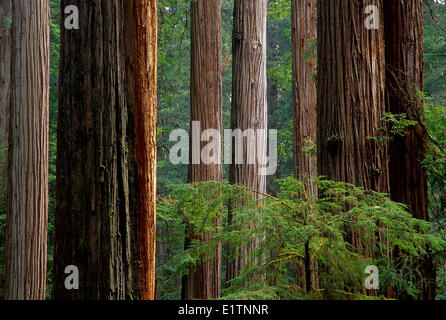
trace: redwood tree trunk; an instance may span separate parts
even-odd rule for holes
[[[53,296],[58,299],[149,299],[154,298],[155,212],[156,111],[156,6],[154,1],[109,1],[105,0],[77,1],[61,0],[61,13],[68,4],[78,5],[80,15],[80,30],[65,30],[62,18],[59,116],[58,131],[56,232],[55,260],[53,274]],[[64,270],[67,265],[76,265],[79,270],[79,290],[67,290],[64,285],[65,275]]]
[[[11,62],[11,33],[12,11],[12,4],[11,0],[0,0],[0,146],[6,147],[8,143],[9,117],[10,95],[10,84]],[[4,164],[0,164],[2,169]]]
[[[295,175],[306,179],[310,177],[317,177],[317,157],[313,156],[311,157],[301,149],[306,146],[305,139],[310,139],[316,144],[317,124],[317,102],[316,85],[314,72],[316,68],[317,14],[316,0],[292,0],[291,5],[292,52],[293,89],[292,87],[293,100],[292,98],[294,117],[294,141]],[[313,196],[317,196],[317,186],[311,183],[310,188]]]
[[[234,7],[233,54],[233,77],[231,121],[231,130],[239,129],[243,131],[249,129],[267,129],[267,98],[266,57],[267,44],[266,37],[266,26],[267,0],[250,1],[240,0],[235,0]],[[231,183],[244,185],[253,190],[265,192],[266,188],[266,176],[260,174],[260,162],[267,162],[256,157],[256,164],[248,164],[247,145],[245,138],[243,150],[243,164],[235,164],[235,148],[233,148],[233,156],[229,171]],[[258,245],[258,241],[254,241],[240,250],[239,257],[228,263],[226,280],[230,280],[239,275],[241,270],[248,264],[249,256]],[[265,153],[261,152],[261,157],[266,158],[266,134],[257,139],[255,151],[263,149]]]
[[[11,94],[8,163],[8,201],[6,243],[6,277],[4,294],[6,299],[16,300],[45,299],[46,281],[47,231],[48,203],[48,163],[49,117],[49,2],[44,0],[15,0],[12,4],[12,43],[11,66]]]
[[[221,28],[221,0],[198,0],[191,3],[191,122],[200,121],[200,138],[203,131],[210,129],[217,130],[222,138],[222,51]],[[199,263],[183,280],[183,299],[211,299],[220,297],[221,279],[221,246],[219,246],[214,258]],[[222,181],[222,163],[206,164],[200,160],[200,164],[195,164],[191,161],[189,167],[189,182],[214,181]],[[210,232],[198,236],[191,234],[185,243],[195,239],[208,242],[213,236]],[[209,142],[201,142],[200,151],[205,145]],[[221,159],[222,151],[221,146],[219,150]],[[192,161],[192,153],[189,157]]]
[[[310,179],[318,177],[317,166],[317,158],[314,154],[303,151],[303,147],[310,147],[313,143],[316,144],[317,128],[317,103],[316,80],[314,72],[317,66],[316,58],[317,52],[316,48],[317,34],[317,0],[291,0],[291,7],[292,54],[292,69],[293,79],[292,94],[294,134],[294,172],[296,178],[301,178],[306,184],[310,194],[313,197],[317,197],[317,184]],[[309,267],[305,267],[303,263],[297,265],[297,276],[299,285],[303,288],[310,288],[307,278],[311,279],[311,288],[318,289],[318,281],[317,272],[311,272]],[[311,270],[317,270],[317,261],[311,261]],[[306,272],[313,275],[306,274]]]
[[[385,77],[383,28],[369,30],[364,26],[365,16],[365,4],[359,4],[355,1],[334,0],[330,1],[318,0],[318,93],[317,97],[318,117],[318,173],[337,181],[345,181],[372,190],[383,192],[389,192],[387,149],[385,143],[378,143],[368,137],[378,136],[377,129],[385,125],[381,119],[385,111],[384,95]],[[371,0],[368,4],[380,7],[381,0]]]
[[[128,103],[134,115],[135,145],[136,177],[138,183],[137,198],[138,230],[140,265],[139,278],[141,290],[141,300],[155,300],[155,273],[156,237],[156,211],[157,127],[157,31],[158,25],[156,0],[127,0],[125,4],[126,8],[125,26],[126,46],[126,59]]]
[[[379,29],[366,29],[364,22],[366,18],[365,5],[374,5],[381,9],[381,0],[371,0],[366,4],[351,0],[336,0],[330,1],[318,0],[318,83],[317,87],[318,129],[318,173],[333,180],[346,182],[372,190],[385,193],[389,193],[387,146],[385,142],[379,142],[368,137],[377,137],[379,133],[378,129],[385,126],[382,120],[385,111],[384,90],[385,86],[384,33],[381,13]],[[352,243],[363,255],[370,256],[370,252],[357,235],[353,234]]]
[[[424,91],[423,30],[423,0],[418,0],[412,1],[384,1],[384,7],[386,39],[387,89],[387,111],[394,114],[406,113],[408,119],[422,122],[423,100],[418,93]],[[412,215],[418,219],[429,220],[428,205],[428,189],[426,172],[422,164],[425,154],[425,141],[426,133],[422,124],[408,128],[405,137],[395,137],[389,147],[390,159],[389,166],[391,200],[407,204]],[[422,299],[435,299],[436,294],[435,275],[432,258],[427,258],[421,264],[422,275],[429,280],[428,285],[422,285]]]

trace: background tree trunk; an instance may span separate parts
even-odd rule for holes
[[[317,167],[317,157],[302,150],[303,147],[310,147],[312,143],[316,144],[317,128],[317,103],[316,80],[314,72],[317,66],[317,50],[316,46],[317,36],[317,0],[291,0],[291,7],[292,54],[292,73],[293,77],[292,94],[294,134],[294,169],[295,177],[303,179],[306,183],[309,192],[312,197],[317,197],[317,184],[310,179],[318,176]],[[306,280],[305,269],[303,265],[297,267],[298,284],[303,288],[307,287]],[[317,272],[314,272],[311,277],[312,287],[317,290],[318,287]],[[317,261],[311,261],[311,269],[317,269]],[[306,143],[307,138],[313,142]]]
[[[218,130],[222,138],[222,49],[221,26],[221,0],[198,0],[191,3],[191,113],[190,117],[192,129],[192,121],[199,121],[201,128],[199,134],[208,129]],[[202,262],[183,279],[183,299],[210,299],[220,297],[221,281],[221,246],[218,246],[215,258]],[[192,164],[192,150],[191,148],[189,171],[189,182],[214,181],[222,181],[223,171],[221,162],[222,158],[222,147],[219,151],[220,164],[202,164]],[[199,236],[191,235],[187,242],[197,238],[202,241],[210,241],[213,236],[210,232]],[[205,145],[209,142],[201,142],[200,152]]]
[[[12,5],[11,0],[0,0],[0,145],[7,146],[8,142],[9,119],[10,93],[10,83],[11,61],[11,41]],[[0,164],[2,169],[4,164]]]
[[[408,119],[418,121],[420,125],[409,127],[404,137],[396,137],[390,143],[389,151],[390,155],[389,169],[390,181],[390,191],[392,200],[407,204],[412,215],[418,219],[429,220],[428,203],[428,189],[426,172],[422,164],[425,153],[425,142],[426,132],[422,124],[423,100],[420,94],[424,89],[423,33],[423,0],[417,0],[412,1],[385,1],[384,6],[386,45],[387,83],[387,112],[395,114],[406,113]],[[422,275],[430,281],[427,285],[423,285],[421,297],[425,299],[435,299],[436,294],[435,273],[432,258],[428,257],[421,264]]]
[[[46,282],[48,195],[48,155],[49,131],[49,2],[44,0],[17,0],[12,2],[12,23],[11,87],[8,165],[8,199],[6,245],[6,277],[4,294],[6,299],[15,300],[30,300],[45,299]]]
[[[150,299],[154,297],[155,282],[154,275],[155,238],[156,132],[156,31],[157,22],[156,5],[154,1],[108,1],[104,0],[76,1],[61,0],[61,13],[67,5],[76,4],[80,13],[80,30],[65,30],[62,18],[59,117],[58,132],[56,233],[55,259],[53,274],[53,294],[56,299]],[[65,275],[64,270],[67,265],[76,265],[79,269],[79,290],[66,290],[64,286]]]
[[[381,18],[379,29],[367,29],[364,24],[366,17],[365,4],[350,0],[336,0],[330,1],[318,0],[318,82],[317,89],[318,127],[318,173],[336,181],[342,181],[380,192],[389,192],[387,142],[379,142],[369,138],[379,136],[379,127],[386,127],[382,120],[385,111],[384,94],[385,83],[384,30]],[[368,247],[361,245],[359,237],[353,235],[352,244],[369,257]],[[381,0],[371,0],[366,5],[374,5],[381,9]]]
[[[317,156],[310,157],[301,149],[306,145],[304,139],[310,139],[316,144],[317,124],[317,112],[316,85],[314,72],[317,66],[316,57],[317,51],[316,47],[317,35],[317,11],[316,0],[294,0],[291,2],[292,56],[293,86],[292,90],[293,96],[294,128],[295,164],[295,173],[296,177],[317,177]],[[313,196],[317,196],[317,185],[311,184],[310,189]]]
[[[239,129],[243,131],[247,129],[257,130],[262,129],[267,130],[267,90],[266,67],[266,52],[267,48],[266,31],[267,0],[250,1],[240,0],[235,0],[234,7],[233,52],[233,77],[231,121],[231,130]],[[243,152],[243,164],[235,164],[235,155],[233,147],[233,157],[229,172],[231,183],[244,185],[253,190],[265,192],[266,188],[266,176],[259,175],[260,161],[256,158],[256,164],[248,164],[247,149],[245,140]],[[239,257],[228,263],[226,281],[230,280],[239,275],[241,270],[248,264],[249,256],[258,245],[258,241],[254,241],[240,250]],[[257,141],[255,150],[264,149],[265,153],[260,155],[266,159],[266,134]],[[230,214],[228,222],[232,220]]]

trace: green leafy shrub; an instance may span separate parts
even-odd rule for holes
[[[364,268],[369,265],[378,265],[381,274],[379,297],[383,297],[388,286],[415,297],[418,293],[418,278],[412,274],[402,271],[400,262],[413,260],[443,249],[446,242],[433,232],[431,223],[415,219],[406,210],[405,206],[391,201],[387,195],[365,190],[346,183],[320,179],[316,180],[320,195],[316,198],[310,196],[305,183],[293,178],[279,180],[280,191],[277,197],[249,190],[242,186],[233,186],[227,183],[209,182],[172,186],[171,197],[162,200],[159,209],[159,224],[168,223],[177,231],[169,234],[169,241],[176,237],[177,250],[173,251],[165,268],[169,268],[177,278],[193,269],[198,261],[208,259],[215,254],[217,245],[221,242],[224,248],[241,248],[257,238],[259,245],[250,258],[251,263],[243,270],[240,276],[227,283],[224,290],[224,299],[353,299],[372,298],[365,295],[363,284],[365,277]],[[320,288],[307,293],[297,284],[296,269],[306,259],[317,261],[318,269],[311,272],[316,273]],[[193,242],[187,250],[182,249],[186,221],[190,227],[189,233],[214,232],[213,240],[205,243]],[[241,204],[232,210],[231,225],[227,220],[229,202]],[[356,237],[366,250],[360,250],[350,242],[353,233]],[[227,259],[235,259],[238,250],[226,251]],[[394,258],[391,253],[397,246],[399,251],[398,258]],[[223,221],[220,225],[214,221]],[[305,250],[306,243],[309,250]]]

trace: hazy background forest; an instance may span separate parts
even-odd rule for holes
[[[173,165],[169,160],[169,151],[173,144],[169,139],[170,131],[179,128],[188,129],[190,118],[190,8],[188,0],[159,0],[158,123],[158,195],[159,199],[157,225],[157,288],[156,295],[158,299],[181,299],[181,277],[193,259],[193,254],[184,252],[184,227],[182,218],[178,213],[178,208],[185,207],[205,198],[213,186],[209,185],[198,191],[187,188],[188,165]],[[424,163],[427,169],[429,185],[430,215],[436,235],[445,238],[446,226],[446,133],[446,4],[428,0],[429,6],[425,3],[424,14],[425,101],[424,113],[425,123],[430,137],[429,148]],[[267,193],[274,197],[281,197],[292,189],[292,184],[297,182],[286,178],[293,176],[293,129],[291,56],[290,1],[270,0],[267,27],[268,44],[267,59],[268,85],[268,128],[278,129],[278,169],[275,175],[267,178]],[[51,67],[50,90],[50,153],[49,204],[47,297],[50,298],[54,239],[54,228],[57,134],[58,90],[59,65],[60,5],[59,0],[51,0]],[[289,285],[296,282],[296,270],[285,261],[274,265],[266,275],[267,281],[246,286],[243,277],[250,278],[249,272],[235,282],[234,286],[223,290],[225,298],[290,299],[322,297],[317,295],[311,297]],[[231,57],[233,0],[222,0],[223,73],[223,128],[230,128],[232,61]],[[338,248],[346,257],[331,255],[334,260],[338,259],[337,269],[320,276],[319,282],[324,283],[324,287],[333,289],[325,298],[349,298],[348,293],[343,292],[342,287],[363,277],[363,261],[357,265],[348,265],[347,261],[354,260],[347,248]],[[6,217],[6,191],[5,172],[0,177],[0,280],[4,275],[4,252]],[[446,252],[435,256],[437,276],[437,299],[446,299]],[[410,283],[410,270],[403,270],[401,274],[384,274],[396,281],[401,290],[417,297],[416,285]],[[357,189],[354,194],[371,206],[376,199],[369,199]],[[274,250],[273,246],[289,236],[278,235],[265,250]],[[292,229],[291,221],[271,220],[271,225],[276,224]],[[229,233],[224,241],[243,241],[238,238],[244,236]],[[3,150],[7,147],[4,140],[1,144],[0,161],[5,162]],[[228,196],[235,191],[228,187],[222,198]],[[228,167],[224,166],[224,179],[228,179]],[[326,186],[326,188],[349,188],[345,186]],[[222,270],[224,275],[226,265],[224,260]],[[355,298],[362,298],[359,293]]]

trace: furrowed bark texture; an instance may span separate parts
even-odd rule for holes
[[[266,176],[259,175],[261,163],[266,163],[266,132],[262,134],[256,129],[267,129],[267,103],[266,54],[267,45],[266,38],[266,22],[267,0],[250,1],[240,0],[235,0],[234,7],[233,54],[233,77],[231,121],[231,130],[239,129],[243,131],[249,129],[255,130],[257,134],[257,142],[253,153],[248,157],[247,139],[244,140],[243,153],[243,164],[235,164],[235,148],[233,148],[232,164],[229,170],[231,184],[242,184],[255,191],[266,192]],[[227,267],[227,281],[239,275],[241,270],[248,264],[250,254],[258,245],[257,239],[239,251],[239,255],[234,261],[230,261]],[[250,156],[255,156],[256,164],[248,164]]]
[[[11,41],[12,45],[11,62],[11,93],[8,164],[8,181],[6,246],[5,299],[14,300],[36,300],[45,299],[46,281],[48,198],[48,154],[49,120],[49,1],[40,0],[17,0],[12,2],[12,32]]]
[[[210,129],[217,130],[222,138],[222,51],[221,28],[221,0],[198,0],[191,3],[191,128],[193,121],[200,121],[199,140],[203,131]],[[183,279],[183,299],[211,299],[220,297],[221,285],[221,246],[219,244],[215,257],[200,263]],[[223,175],[221,160],[222,149],[221,144],[218,150],[219,164],[205,164],[200,159],[200,164],[195,164],[191,161],[189,167],[189,182],[214,181],[222,181]],[[186,244],[195,239],[202,241],[210,241],[213,237],[213,233],[208,233],[197,235],[192,234],[186,240]],[[200,142],[200,153],[204,146],[210,142]],[[194,150],[191,148],[190,159],[192,160]]]
[[[135,147],[138,187],[138,218],[140,258],[140,274],[141,298],[145,300],[155,300],[156,217],[156,188],[157,144],[156,140],[157,108],[157,0],[128,0],[127,4],[126,19],[126,65],[128,72],[128,90],[129,104],[134,109],[135,120],[134,124],[136,141]]]
[[[8,143],[9,118],[10,94],[10,84],[11,62],[11,42],[12,4],[11,0],[0,0],[0,146],[6,147]],[[2,169],[4,164],[0,164]]]
[[[386,127],[382,120],[385,110],[385,91],[384,30],[381,12],[379,29],[367,29],[364,22],[366,18],[365,6],[372,5],[382,9],[380,0],[370,0],[367,4],[354,1],[336,0],[330,1],[318,0],[318,80],[317,89],[318,127],[318,173],[333,180],[346,182],[372,190],[385,193],[389,193],[387,146],[385,142],[378,142],[368,137],[378,137],[380,127]],[[363,255],[370,256],[368,245],[361,243],[360,236],[353,232],[351,242]]]
[[[384,8],[386,39],[387,95],[387,112],[395,114],[406,113],[408,119],[422,123],[422,116],[423,100],[418,92],[423,92],[424,88],[423,35],[423,0],[418,0],[412,1],[385,1]],[[390,160],[389,164],[390,190],[392,200],[407,204],[412,215],[418,219],[429,220],[428,205],[428,189],[426,172],[422,164],[425,154],[425,141],[426,133],[423,125],[409,127],[404,137],[395,137],[389,146]],[[436,294],[435,273],[432,258],[428,257],[420,265],[423,276],[428,279],[428,283],[422,286],[421,299],[435,299]]]
[[[384,113],[384,93],[385,81],[383,28],[369,30],[365,26],[364,5],[351,0],[347,1],[336,0],[330,1],[318,0],[318,94],[317,98],[318,114],[318,165],[319,173],[337,181],[343,181],[381,192],[389,192],[387,149],[385,143],[378,143],[366,137],[377,137],[377,129],[385,125],[381,119]],[[381,1],[373,0],[368,4],[380,7]]]
[[[296,177],[317,177],[317,157],[314,156],[310,157],[306,153],[302,151],[302,147],[308,146],[304,140],[309,138],[316,144],[317,127],[317,100],[316,85],[314,73],[317,66],[316,57],[317,25],[317,0],[292,0],[291,5],[292,54],[293,88],[292,87],[293,98],[294,127],[295,167],[294,165]],[[310,189],[313,196],[317,196],[317,185],[311,184]]]
[[[154,282],[155,188],[155,121],[154,106],[156,102],[156,7],[153,1],[74,1],[62,0],[61,11],[69,4],[78,6],[80,14],[80,30],[65,30],[62,18],[59,116],[58,133],[56,232],[55,263],[53,274],[53,294],[56,299],[150,299],[154,296]],[[66,290],[64,284],[64,268],[69,265],[76,265],[79,269],[79,290]]]
[[[317,66],[316,58],[317,52],[316,46],[317,36],[317,0],[292,0],[291,5],[292,56],[292,69],[293,77],[292,94],[294,134],[294,169],[295,177],[303,179],[306,183],[308,189],[311,196],[317,197],[317,184],[312,182],[311,178],[318,177],[317,166],[317,157],[304,152],[302,148],[312,145],[304,141],[309,138],[313,143],[317,143],[317,99],[316,84],[314,72]],[[308,288],[307,283],[308,276],[305,274],[310,268],[306,268],[302,263],[297,266],[297,272],[298,284],[303,288]],[[311,288],[318,289],[318,281],[317,272],[308,271],[311,273]],[[317,261],[311,261],[311,269],[317,271]]]

